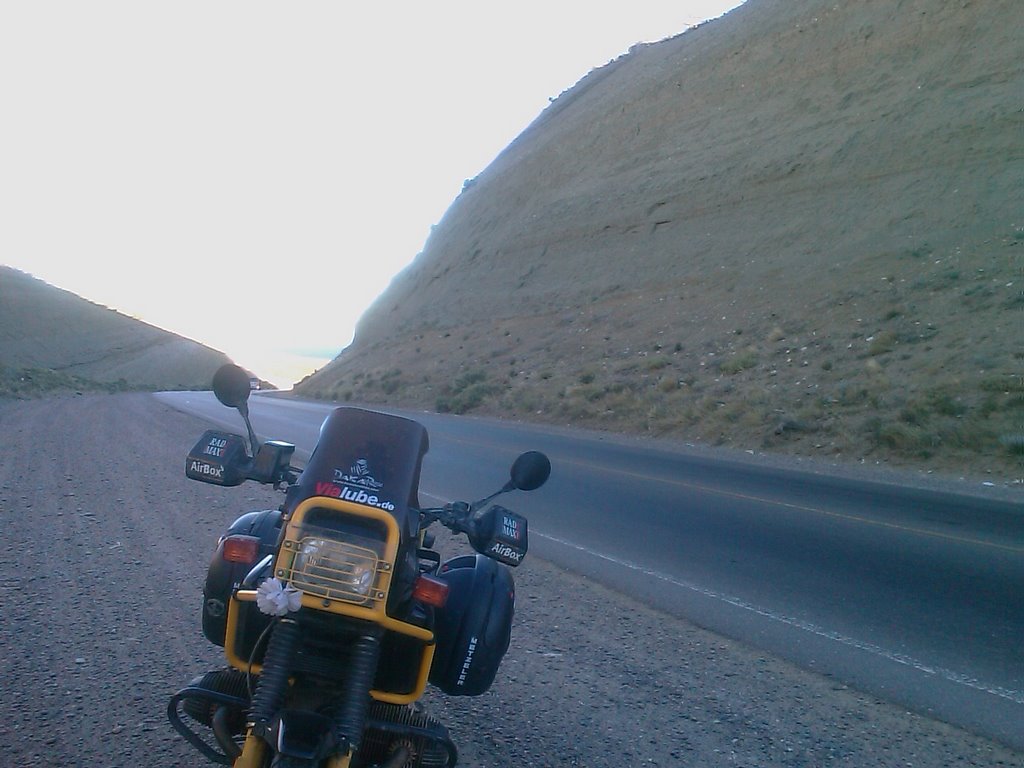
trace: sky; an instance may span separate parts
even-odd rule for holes
[[[223,351],[237,363],[284,389],[325,364],[351,342],[358,317],[417,254],[467,179],[475,177],[564,90],[638,43],[664,39],[740,5],[740,0],[589,2],[554,0],[499,3],[452,1],[377,3],[362,2],[70,1],[34,0],[0,5],[0,261],[92,301]]]

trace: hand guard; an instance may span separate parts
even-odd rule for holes
[[[476,551],[509,566],[516,567],[521,563],[528,551],[528,523],[525,517],[498,505],[494,505],[484,512],[477,514],[471,521],[472,530],[469,535],[470,542]]]

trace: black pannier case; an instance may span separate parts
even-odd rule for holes
[[[455,558],[443,564],[437,576],[449,584],[449,596],[445,607],[435,613],[436,649],[428,680],[446,694],[474,696],[485,693],[490,687],[509,645],[514,608],[514,582],[509,569],[478,553]]]

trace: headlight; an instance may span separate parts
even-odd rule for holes
[[[312,531],[305,529],[295,541],[286,541],[284,545],[295,553],[290,566],[280,573],[295,587],[309,594],[361,605],[369,605],[386,597],[380,579],[381,573],[390,570],[390,565],[383,561],[384,543],[354,536],[347,536],[343,539],[329,538],[324,530]]]
[[[326,589],[335,588],[364,597],[368,594],[372,583],[376,563],[372,552],[368,550],[356,552],[349,548],[338,546],[339,542],[318,538],[309,538],[302,540],[300,551],[294,560],[293,569],[306,575],[310,584],[322,586]]]

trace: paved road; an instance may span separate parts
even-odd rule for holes
[[[1024,505],[749,465],[685,454],[637,441],[602,439],[590,434],[414,413],[432,435],[420,496],[446,498],[456,491],[485,495],[505,482],[507,467],[519,451],[534,448],[548,452],[555,469],[542,495],[507,497],[505,502],[530,516],[533,552],[645,602],[906,707],[999,740],[1018,749],[1024,748],[1024,598]],[[313,447],[320,422],[331,406],[258,396],[250,404],[260,434],[291,441],[307,451]],[[205,394],[168,393],[165,401],[239,429],[240,419]]]

